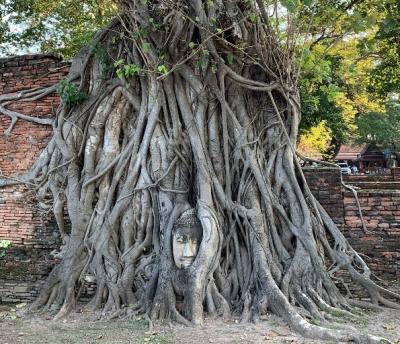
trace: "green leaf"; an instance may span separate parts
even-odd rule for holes
[[[189,42],[189,44],[188,45],[190,49],[192,49],[197,45],[193,42]]]
[[[124,65],[123,69],[123,73],[126,78],[131,77],[137,75],[139,75],[140,71],[140,67],[135,64],[127,64],[129,65]]]
[[[0,243],[0,248],[8,248],[10,246],[11,242],[10,240],[1,240]]]
[[[157,68],[158,72],[160,72],[160,73],[165,75],[166,74],[168,73],[168,68],[164,65],[159,65]]]
[[[116,74],[119,79],[123,79],[124,75],[123,70],[119,69],[117,71],[116,69]]]
[[[59,86],[58,84],[57,92],[60,96],[61,99],[66,105],[71,106],[77,105],[82,102],[88,98],[87,94],[79,91],[75,84],[72,83],[67,80],[63,79],[65,80],[60,81]]]
[[[124,62],[124,60],[122,59],[120,59],[114,62],[114,67],[117,67],[123,64]]]
[[[306,7],[310,7],[312,4],[313,0],[303,0],[303,2]]]

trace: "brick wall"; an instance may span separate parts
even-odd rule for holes
[[[0,188],[0,239],[6,239],[11,240],[13,246],[22,246],[26,248],[54,248],[54,227],[46,216],[38,211],[34,203],[30,202],[26,193],[27,189],[22,186]],[[11,123],[11,119],[0,113],[0,170],[3,175],[15,177],[28,170],[45,146],[48,141],[52,131],[51,126],[40,125],[30,122],[19,120],[10,135],[6,136],[4,133]],[[69,62],[64,62],[56,55],[25,55],[0,59],[0,95],[15,93],[25,90],[40,87],[52,86],[68,74]],[[32,102],[17,102],[7,108],[35,117],[52,117],[59,103],[58,95],[54,93],[38,101]]]
[[[311,190],[333,219],[350,243],[362,256],[370,268],[373,274],[380,279],[379,283],[388,287],[398,288],[400,281],[400,183],[389,181],[387,176],[375,177],[355,176],[345,177],[345,183],[356,186],[362,212],[368,232],[364,232],[354,196],[350,191],[342,188],[340,170],[333,168],[305,168],[303,170]],[[352,284],[351,289],[353,293],[364,296],[362,289]],[[349,280],[349,276],[345,276],[345,280]]]
[[[0,188],[0,239],[6,239],[11,240],[12,246],[5,259],[0,261],[0,302],[15,302],[34,299],[37,295],[42,281],[56,262],[50,252],[59,246],[59,234],[54,221],[51,216],[39,210],[34,201],[30,198],[26,187],[20,185]],[[6,137],[5,133],[11,122],[10,118],[0,113],[0,169],[2,176],[15,177],[29,169],[45,146],[49,139],[52,131],[51,127],[20,120],[16,124],[11,134]],[[68,72],[69,62],[63,62],[58,56],[50,55],[26,55],[0,59],[0,95],[16,93],[28,89],[53,85],[65,77]],[[28,115],[46,118],[52,117],[59,103],[58,95],[54,93],[38,101],[10,104],[8,108]]]
[[[343,197],[342,193],[341,176],[340,170],[337,168],[318,168],[309,167],[303,168],[303,172],[306,178],[309,187],[312,192],[337,225],[342,225],[344,221]]]
[[[366,189],[361,189],[357,192],[363,216],[366,226],[367,232],[364,232],[354,197],[351,192],[344,192],[344,215],[345,225],[343,230],[345,235],[350,241],[355,250],[364,254],[364,258],[373,273],[378,277],[384,281],[383,283],[388,286],[398,287],[400,280],[400,190]]]

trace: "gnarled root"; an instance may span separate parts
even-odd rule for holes
[[[111,317],[129,316],[146,313],[151,321],[167,317],[184,324],[203,324],[204,311],[213,316],[241,315],[242,321],[256,321],[264,312],[271,311],[283,317],[292,328],[307,337],[331,340],[347,340],[376,343],[378,339],[345,329],[340,331],[312,325],[305,318],[326,322],[338,315],[352,317],[350,302],[340,294],[332,279],[333,274],[340,269],[348,270],[353,280],[366,288],[375,304],[396,307],[399,296],[380,287],[371,281],[367,267],[310,192],[296,158],[295,146],[299,119],[299,107],[291,56],[279,46],[265,15],[256,24],[245,17],[254,9],[264,10],[261,2],[241,6],[233,4],[237,11],[224,11],[225,1],[205,10],[201,1],[194,0],[174,9],[165,4],[119,1],[125,16],[115,20],[95,38],[95,43],[107,52],[111,61],[124,61],[117,67],[119,77],[90,51],[84,50],[75,61],[72,71],[80,76],[79,90],[88,94],[87,100],[72,107],[62,104],[57,113],[53,138],[27,178],[32,184],[39,185],[39,197],[53,197],[56,216],[65,244],[61,263],[55,267],[34,306],[38,307],[56,305],[61,307],[57,317],[65,316],[76,303],[76,293],[87,273],[96,278],[96,293],[89,306]],[[195,209],[202,228],[202,238],[191,266],[180,268],[174,259],[173,245],[175,225],[182,214],[191,208]],[[71,223],[69,228],[61,214],[65,206]],[[223,32],[215,31],[215,19]],[[245,16],[239,21],[235,16],[239,13]],[[333,267],[327,270],[327,258]]]

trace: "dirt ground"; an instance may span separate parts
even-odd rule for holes
[[[194,343],[199,344],[212,343],[216,344],[225,343],[277,344],[290,343],[303,344],[310,343],[315,344],[323,342],[303,338],[291,331],[280,319],[273,315],[266,316],[257,324],[240,324],[236,321],[224,322],[220,320],[206,319],[204,328],[190,328],[178,325],[164,324],[156,324],[153,331],[149,332],[147,321],[142,318],[133,320],[93,321],[88,313],[74,313],[67,319],[60,321],[54,321],[47,315],[25,316],[26,303],[12,306],[0,306],[0,344],[72,344],[76,343],[83,344],[126,344],[137,344],[141,343],[158,344],[179,344]],[[394,343],[400,343],[400,311],[385,310],[379,313],[365,312],[364,316],[350,325],[363,331],[389,339]],[[338,328],[340,324],[336,323],[329,325],[333,328]]]

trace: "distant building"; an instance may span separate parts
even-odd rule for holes
[[[371,144],[364,143],[366,144],[354,145],[341,145],[339,150],[335,158],[336,161],[343,162],[347,162],[349,166],[357,166],[360,172],[371,170],[378,168],[385,168],[389,167],[385,158],[385,155],[382,150]]]

